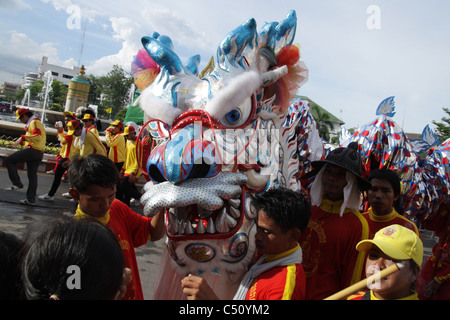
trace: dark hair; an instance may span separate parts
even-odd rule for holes
[[[95,219],[85,219],[77,220],[69,217],[54,219],[36,234],[30,235],[26,240],[23,258],[21,265],[24,291],[25,297],[30,300],[49,300],[53,294],[60,299],[113,299],[119,290],[122,283],[123,270],[125,266],[122,250],[113,232]],[[68,267],[73,266],[79,267],[79,288],[69,286],[75,282],[69,278],[76,273]]]
[[[377,179],[384,180],[388,181],[391,185],[394,191],[395,196],[396,195],[400,195],[401,191],[401,181],[398,175],[398,174],[393,171],[386,169],[378,169],[371,171],[369,177],[366,179],[370,181],[373,179]]]
[[[103,155],[95,154],[91,154],[83,158],[78,158],[72,161],[68,170],[68,177],[71,184],[78,192],[82,193],[86,192],[88,187],[94,184],[106,188],[112,187],[117,184],[119,173],[113,161]]]
[[[0,231],[0,300],[13,300],[20,299],[21,278],[20,269],[16,267],[19,265],[20,255],[23,245],[23,241],[13,234],[8,232]]]
[[[311,214],[311,207],[309,201],[301,193],[280,187],[270,189],[256,196],[253,200],[253,205],[257,211],[262,210],[265,212],[268,217],[272,219],[278,224],[284,233],[291,229],[297,228],[302,232],[307,228]]]

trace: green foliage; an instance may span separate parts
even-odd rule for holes
[[[448,117],[444,117],[440,120],[443,122],[432,121],[433,124],[437,126],[436,130],[436,134],[439,139],[440,139],[441,143],[450,138],[450,118]],[[443,109],[445,113],[449,116],[450,116],[450,109],[444,107]]]
[[[59,105],[63,110],[62,106],[65,105],[66,100],[68,91],[68,88],[61,82],[55,79],[52,83],[52,97],[53,103]],[[57,110],[54,111],[60,111],[56,105]]]
[[[314,110],[313,116],[315,114],[314,118],[316,122],[318,127],[319,135],[322,138],[326,141],[330,141],[330,132],[333,128],[333,123],[330,118],[330,116],[327,112],[322,112],[319,107],[313,106],[312,105],[311,110],[312,111]]]
[[[36,80],[30,87],[29,85],[30,93],[30,100],[35,100],[38,98],[38,94],[42,92],[42,89],[44,85],[44,82],[41,80]],[[26,89],[21,89],[17,95],[15,99],[20,102],[23,98],[25,94]]]
[[[127,72],[122,68],[115,64],[111,71],[105,75],[99,77],[92,75],[86,75],[90,83],[90,89],[88,99],[88,104],[98,105],[99,117],[108,118],[115,115],[115,118],[123,120],[126,114],[126,109],[124,109],[127,105],[130,88],[134,80],[131,74]],[[62,82],[55,80],[52,83],[52,90],[49,96],[49,109],[56,111],[63,111],[66,102],[68,89]],[[29,87],[30,91],[30,100],[40,100],[39,95],[42,91],[44,84],[43,80],[37,80]],[[21,102],[25,94],[26,89],[21,89],[14,100]],[[112,108],[111,115],[104,110]]]

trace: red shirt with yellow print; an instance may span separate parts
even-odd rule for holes
[[[300,243],[303,253],[303,265],[306,276],[306,300],[321,300],[361,280],[363,274],[365,253],[356,251],[357,242],[368,238],[368,223],[357,210],[345,209],[341,218],[340,209],[343,201],[337,201],[333,202],[324,198],[320,207],[314,205],[311,209],[311,217],[307,229],[301,234]]]
[[[114,233],[119,242],[123,252],[126,267],[130,268],[132,272],[132,279],[122,300],[144,300],[137,262],[134,248],[144,245],[150,238],[150,223],[151,219],[140,215],[131,210],[127,205],[116,199],[115,198],[109,210],[103,218],[97,219],[102,223],[111,229]],[[81,211],[79,205],[74,218],[82,218],[88,216]]]
[[[291,264],[291,265],[279,267],[275,267],[259,275],[254,281],[247,293],[246,300],[304,300],[305,296],[306,282],[305,275],[302,264]],[[298,246],[293,249],[287,251],[276,255],[266,255],[266,262],[270,262],[281,258],[291,253],[298,248]]]

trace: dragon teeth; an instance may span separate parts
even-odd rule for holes
[[[218,212],[214,221],[212,218],[213,211],[209,211],[197,206],[197,212],[200,219],[196,222],[191,223],[188,219],[188,213],[189,209],[187,207],[171,208],[168,213],[168,230],[169,234],[177,235],[203,234],[206,233],[212,234],[219,233],[224,233],[228,232],[236,226],[241,215],[240,209],[241,205],[241,201],[238,197],[237,199],[231,199],[227,200],[229,204],[225,206]],[[203,224],[202,219],[208,218],[207,227]]]
[[[206,229],[202,221],[200,219],[195,230],[197,234],[204,234],[206,231]]]
[[[227,223],[227,218],[226,220],[227,215],[224,208],[218,215],[216,218],[215,226],[217,232],[222,233],[228,232],[229,229]]]
[[[230,206],[230,214],[233,218],[238,219],[239,219],[240,215],[241,214],[239,209],[237,209],[232,206]]]
[[[194,227],[193,229],[192,225],[189,221],[185,221],[184,226],[185,235],[186,234],[193,234],[194,232]]]
[[[216,233],[215,227],[213,221],[211,217],[208,220],[206,231],[209,233],[213,234]]]
[[[237,224],[237,222],[234,218],[227,214],[226,213],[226,218],[227,224],[230,229],[234,228]]]
[[[240,208],[241,200],[239,199],[229,199],[228,201],[230,204],[232,208],[240,209],[238,208]]]

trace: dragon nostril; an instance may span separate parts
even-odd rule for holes
[[[157,167],[158,166],[151,164],[148,169],[148,173],[150,177],[153,181],[157,183],[161,183],[167,181],[164,177],[160,171]]]
[[[203,159],[201,164],[194,164],[187,178],[187,179],[196,178],[202,178],[207,176],[209,172],[211,167],[209,164],[205,163]]]

